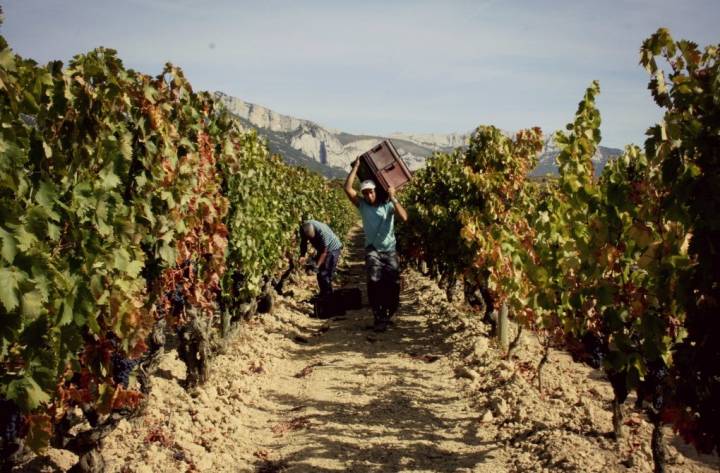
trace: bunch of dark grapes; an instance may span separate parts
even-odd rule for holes
[[[183,293],[183,288],[181,284],[177,284],[174,290],[168,292],[168,297],[172,305],[172,313],[174,317],[179,317],[186,303]]]
[[[9,454],[8,450],[15,450],[17,445],[17,439],[23,437],[25,428],[25,422],[22,413],[17,405],[13,401],[0,398],[0,437],[2,440],[2,450]],[[15,446],[15,448],[10,447]]]
[[[602,368],[605,357],[605,352],[604,348],[601,343],[597,343],[592,345],[588,348],[587,355],[588,357],[587,364],[597,369]]]
[[[648,367],[648,372],[645,378],[641,383],[638,389],[638,396],[637,407],[641,407],[643,402],[647,402],[652,409],[652,414],[657,414],[661,413],[664,405],[664,395],[666,391],[666,385],[668,374],[668,370],[664,362],[658,360],[650,363]]]
[[[599,337],[591,332],[586,332],[579,341],[573,338],[568,341],[569,350],[575,361],[584,363],[596,369],[602,368],[606,353],[605,345]]]
[[[133,369],[140,363],[140,359],[131,359],[125,358],[119,351],[112,354],[113,379],[117,384],[127,388],[129,384],[130,375]]]
[[[653,407],[657,413],[662,411],[664,404],[665,383],[668,375],[667,367],[664,364],[652,371],[653,376],[655,385],[655,394],[653,398]]]

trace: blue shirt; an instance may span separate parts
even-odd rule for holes
[[[396,246],[396,240],[394,232],[394,205],[389,201],[383,204],[375,206],[369,204],[362,198],[358,198],[358,208],[362,219],[365,238],[365,247],[371,246],[380,251],[394,251]]]
[[[301,224],[300,229],[301,244],[300,245],[300,255],[301,257],[305,255],[307,251],[307,243],[309,241],[319,254],[325,249],[329,252],[338,251],[343,247],[339,239],[330,228],[329,226],[316,220],[309,220],[303,223],[311,223],[315,230],[315,234],[313,238],[306,237]]]

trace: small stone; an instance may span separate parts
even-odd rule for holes
[[[501,416],[505,416],[509,411],[509,406],[505,399],[501,398],[494,398],[492,401],[492,409],[495,414]]]
[[[508,371],[513,371],[514,369],[514,365],[511,361],[505,360],[503,360],[498,363],[498,368],[499,370]]]
[[[475,357],[479,359],[483,357],[483,356],[487,351],[489,346],[488,339],[484,337],[479,337],[475,343],[473,349],[473,353]]]
[[[480,378],[479,373],[465,366],[458,366],[455,371],[457,376],[465,378],[472,380],[476,380]]]
[[[595,418],[596,420],[598,416],[597,409],[591,404],[587,404],[583,406],[583,408],[585,417],[588,418],[591,423],[595,421]]]
[[[493,420],[494,420],[494,416],[491,410],[488,409],[483,415],[481,419],[481,421],[485,423],[490,422]]]

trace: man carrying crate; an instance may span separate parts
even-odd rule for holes
[[[403,221],[407,221],[408,213],[396,198],[394,186],[388,188],[388,200],[382,203],[377,196],[375,183],[371,180],[364,180],[360,186],[361,197],[353,188],[353,183],[356,177],[360,163],[359,159],[353,163],[353,167],[345,182],[344,189],[349,199],[359,210],[362,220],[365,239],[368,298],[373,311],[374,321],[374,329],[379,332],[387,329],[388,322],[397,309],[399,304],[400,281],[394,229],[395,213]]]

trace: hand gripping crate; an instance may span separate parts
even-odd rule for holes
[[[365,153],[360,156],[361,164],[357,174],[361,180],[371,179],[375,181],[386,194],[390,186],[399,189],[411,179],[411,172],[401,158],[395,147],[390,140],[384,140]]]

